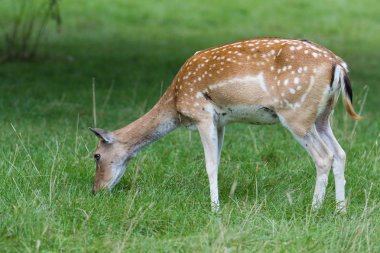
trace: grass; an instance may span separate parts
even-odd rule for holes
[[[379,115],[380,43],[379,2],[374,0],[352,2],[342,1],[259,1],[151,1],[68,1],[62,1],[63,32],[57,33],[51,28],[47,42],[43,44],[42,57],[30,63],[12,62],[0,66],[0,252],[7,252],[150,252],[155,251],[202,252],[378,252],[380,248],[379,208],[380,178]],[[333,178],[330,174],[326,200],[319,213],[311,213],[310,208],[315,179],[315,169],[312,161],[286,130],[279,125],[267,126],[232,125],[227,128],[219,176],[221,211],[218,215],[210,213],[208,184],[200,141],[197,133],[178,130],[142,151],[131,163],[124,177],[111,194],[91,195],[91,189],[95,166],[91,156],[98,140],[86,129],[94,123],[92,112],[92,86],[95,79],[98,127],[112,130],[127,124],[147,111],[157,100],[184,61],[197,50],[219,44],[259,36],[307,38],[331,49],[349,63],[354,92],[355,107],[368,117],[357,125],[348,118],[339,102],[334,115],[334,132],[347,153],[348,159],[346,169],[348,204],[348,215],[340,216],[335,214]],[[0,6],[0,25],[6,28],[9,17],[10,0]]]

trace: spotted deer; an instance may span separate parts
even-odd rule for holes
[[[312,209],[318,209],[321,205],[325,195],[329,172],[332,165],[335,181],[337,210],[345,212],[345,178],[344,174],[346,155],[333,134],[329,121],[330,115],[341,91],[346,111],[355,121],[361,118],[355,112],[352,105],[352,92],[346,63],[329,50],[310,41],[274,38],[257,38],[219,46],[197,52],[185,62],[164,94],[153,108],[143,116],[127,126],[111,132],[96,128],[90,128],[100,139],[94,157],[96,161],[96,172],[93,193],[103,188],[111,189],[120,179],[125,171],[128,161],[138,153],[140,149],[176,129],[183,126],[198,129],[204,150],[206,167],[210,188],[212,210],[216,211],[219,207],[218,186],[218,168],[224,136],[224,130],[227,123],[240,122],[255,124],[272,124],[278,121],[290,131],[294,137],[307,151],[315,163],[317,172],[312,204]]]

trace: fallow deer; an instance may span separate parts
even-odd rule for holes
[[[111,189],[120,179],[124,173],[128,161],[137,154],[140,149],[181,126],[192,127],[198,129],[204,149],[206,168],[210,185],[212,211],[219,209],[218,185],[218,168],[224,136],[224,128],[228,123],[241,122],[256,124],[270,124],[279,122],[289,130],[295,138],[307,151],[314,161],[317,169],[316,183],[312,203],[312,209],[318,209],[321,205],[325,195],[329,172],[332,165],[335,181],[337,210],[345,213],[345,178],[344,174],[346,155],[334,136],[329,123],[330,115],[341,91],[346,111],[355,121],[361,118],[355,112],[352,105],[352,92],[346,63],[329,50],[310,41],[274,38],[259,38],[218,46],[197,52],[185,62],[164,94],[153,108],[143,116],[127,126],[111,132],[96,128],[90,128],[100,139],[94,157],[96,161],[96,172],[93,193],[103,188]]]

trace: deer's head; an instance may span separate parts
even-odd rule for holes
[[[115,134],[98,128],[90,128],[91,131],[100,139],[95,152],[94,157],[96,164],[96,170],[93,188],[93,194],[102,189],[106,189],[110,190],[119,182],[125,171],[127,163],[130,157],[130,153],[128,149],[124,143],[120,142]]]

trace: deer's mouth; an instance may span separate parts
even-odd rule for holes
[[[113,169],[112,167],[112,171],[113,177],[112,178],[107,185],[108,190],[112,190],[112,189],[121,179],[124,174],[126,169],[127,161],[126,161],[119,164],[114,164]]]

